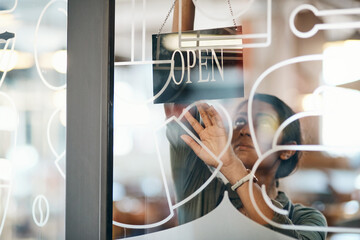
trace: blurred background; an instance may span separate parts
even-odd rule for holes
[[[278,63],[298,56],[321,54],[323,60],[312,61],[290,64],[270,73],[257,88],[257,92],[272,94],[277,96],[287,103],[297,112],[323,110],[323,115],[301,118],[304,144],[327,146],[333,146],[325,151],[313,151],[303,152],[303,157],[297,171],[280,182],[280,188],[284,190],[293,201],[318,209],[325,215],[329,226],[360,227],[360,151],[358,138],[360,131],[358,124],[360,117],[357,105],[360,101],[360,74],[358,64],[360,60],[359,10],[349,14],[318,16],[308,10],[299,11],[295,16],[294,21],[290,21],[291,14],[294,9],[305,3],[310,4],[319,10],[352,9],[360,8],[360,1],[352,0],[340,1],[330,0],[296,1],[272,0],[270,31],[267,27],[268,22],[266,15],[268,10],[267,1],[262,0],[256,1],[240,0],[231,2],[237,25],[241,25],[244,33],[255,34],[268,33],[272,43],[267,47],[243,48],[243,73],[245,89],[245,97],[247,98],[255,82],[264,71]],[[172,203],[176,202],[172,186],[172,178],[169,165],[169,147],[165,136],[164,125],[165,117],[162,104],[153,104],[151,100],[152,94],[152,45],[151,38],[152,34],[171,32],[172,18],[171,8],[173,1],[145,1],[117,0],[116,4],[115,69],[114,187],[113,191],[114,221],[121,223],[140,225],[154,223],[164,219],[169,215],[169,207],[166,199],[165,182],[169,189]],[[196,0],[195,29],[207,29],[234,26],[227,1],[209,0]],[[113,226],[113,238],[122,238],[151,232],[177,226],[176,214],[169,222],[157,228],[138,230]],[[332,26],[336,23],[356,23],[353,27],[347,28],[342,27],[317,31],[313,36],[299,37],[289,28],[291,22],[299,32],[308,32],[315,26]],[[360,234],[328,233],[328,239],[360,239]],[[215,102],[224,105],[231,115],[234,106],[244,98]],[[243,43],[263,43],[267,39],[248,39]],[[165,170],[166,181],[162,179],[161,164]],[[239,16],[243,9],[248,9],[245,13]],[[319,94],[313,94],[320,86]]]
[[[64,156],[66,139],[65,132],[66,120],[66,47],[67,25],[67,1],[28,0],[30,1],[2,0],[0,4],[0,139],[0,221],[1,239],[65,239],[65,160]]]
[[[237,25],[242,25],[244,33],[267,33],[271,39],[269,47],[244,48],[243,71],[246,99],[257,78],[267,69],[277,63],[294,57],[312,54],[323,54],[325,60],[292,64],[274,71],[260,85],[257,91],[276,95],[286,102],[297,112],[301,112],[321,108],[329,110],[321,117],[308,117],[301,120],[304,144],[327,145],[334,146],[333,151],[304,152],[300,166],[295,173],[279,183],[292,200],[318,209],[326,216],[329,226],[359,227],[360,209],[360,154],[355,149],[358,145],[360,114],[357,107],[359,101],[360,77],[358,63],[360,59],[359,25],[345,29],[320,30],[312,37],[300,38],[291,31],[289,24],[290,12],[303,3],[308,3],[321,10],[360,8],[360,2],[356,0],[322,0],[306,1],[273,0],[271,12],[271,32],[267,28],[267,5],[265,0],[240,0],[231,2]],[[1,0],[0,5],[0,216],[1,239],[65,239],[65,215],[66,73],[66,44],[67,2],[59,0],[48,1],[44,0]],[[148,62],[152,59],[152,34],[171,32],[172,16],[171,8],[173,1],[116,0],[115,71],[114,176],[113,193],[114,221],[137,225],[153,223],[164,219],[170,214],[164,184],[167,183],[172,203],[176,202],[173,190],[169,164],[168,143],[165,135],[163,105],[152,103],[152,64]],[[204,29],[234,26],[226,1],[210,0],[197,0],[195,29]],[[316,24],[328,24],[354,22],[360,22],[359,12],[348,15],[315,16],[311,11],[301,11],[296,16],[294,24],[299,31],[307,32]],[[177,226],[176,213],[172,219],[159,227],[146,230],[136,230],[113,226],[113,238],[123,238]],[[328,239],[360,239],[357,234],[328,234]],[[222,104],[231,112],[234,105],[243,98],[217,102]],[[338,87],[318,96],[312,93],[320,86]],[[249,44],[265,40],[250,39]],[[162,178],[161,163],[165,171],[165,179]],[[240,12],[249,6],[244,15],[238,16]]]

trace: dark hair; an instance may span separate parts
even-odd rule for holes
[[[258,93],[254,95],[254,100],[258,100],[269,104],[273,106],[274,110],[277,112],[280,124],[290,117],[296,113],[288,106],[288,105],[278,98],[272,95]],[[295,142],[300,146],[302,137],[301,136],[300,124],[299,120],[295,120],[284,129],[280,145],[281,144],[286,144],[291,142]],[[283,160],[280,164],[275,175],[275,179],[283,178],[289,175],[293,172],[297,165],[299,161],[300,156],[300,152],[296,151],[294,155],[287,160]]]

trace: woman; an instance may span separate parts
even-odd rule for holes
[[[178,209],[179,224],[184,223],[202,216],[214,209],[222,200],[224,191],[228,191],[231,202],[241,212],[258,223],[285,234],[298,239],[325,239],[326,232],[302,231],[276,229],[259,216],[250,200],[249,191],[249,170],[251,170],[258,158],[254,147],[249,129],[247,114],[247,100],[237,108],[234,124],[232,143],[221,158],[223,165],[220,170],[230,183],[225,184],[219,179],[214,179],[199,195]],[[317,210],[297,204],[292,204],[285,194],[278,191],[277,186],[278,179],[288,176],[295,168],[299,160],[299,153],[295,151],[281,151],[273,154],[263,161],[258,168],[255,175],[259,181],[253,183],[254,196],[257,204],[263,214],[276,223],[312,226],[326,226],[326,221],[323,215]],[[169,126],[167,134],[170,142],[171,164],[177,198],[182,200],[197,189],[210,177],[211,173],[208,166],[217,167],[218,163],[195,141],[174,123]],[[275,131],[283,121],[292,116],[294,112],[283,102],[275,96],[263,94],[256,94],[253,103],[253,113],[255,133],[258,140],[260,149],[263,153],[270,149]],[[204,125],[199,123],[197,114],[186,113],[185,118],[205,146],[217,156],[226,146],[227,134],[221,118],[214,108],[206,104],[198,104],[197,108]],[[300,123],[296,121],[284,129],[279,144],[287,145],[292,144],[301,144]],[[289,216],[280,215],[272,210],[263,199],[260,187],[263,183],[266,187],[267,193],[275,206],[290,211]],[[168,117],[175,112],[168,104],[165,108]],[[240,180],[244,180],[241,185],[235,184]],[[180,136],[183,141],[179,140]]]

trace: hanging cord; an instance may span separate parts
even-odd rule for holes
[[[236,29],[237,27],[236,22],[234,16],[233,11],[230,0],[227,0],[228,5],[229,7],[230,13],[233,19],[233,23]]]
[[[166,22],[168,19],[170,15],[174,8],[177,1],[178,0],[174,0],[174,1],[165,18],[165,19],[162,24],[160,28],[159,29],[157,36],[157,38],[158,38],[162,30],[166,23]]]
[[[161,27],[160,27],[158,32],[157,37],[158,38],[162,31],[170,15],[174,8],[177,1],[178,0],[174,0],[174,1],[165,18],[165,19],[162,24]],[[229,7],[230,13],[233,19],[233,23],[236,29],[237,27],[236,22],[234,16],[233,11],[230,0],[227,0],[227,1]]]

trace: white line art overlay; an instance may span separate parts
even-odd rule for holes
[[[249,187],[250,198],[258,214],[268,223],[278,228],[285,229],[293,230],[312,231],[340,232],[353,233],[360,233],[360,229],[343,227],[323,227],[292,225],[279,224],[267,218],[261,211],[257,205],[255,199],[253,189],[253,179],[250,179],[250,189]],[[271,149],[262,155],[257,161],[252,169],[251,173],[254,174],[261,163],[263,161],[269,156],[279,151],[289,150],[302,151],[328,151],[332,150],[337,147],[332,146],[310,145],[303,145],[299,146],[289,145],[282,145]],[[350,147],[348,148],[340,147],[339,150],[354,150],[354,149],[358,150],[359,147]],[[264,191],[261,191],[265,194],[264,198],[268,197]]]
[[[66,176],[63,170],[60,166],[60,164],[59,162],[65,157],[66,151],[67,150],[65,150],[60,153],[57,152],[54,147],[51,140],[51,136],[50,132],[51,126],[54,120],[55,116],[59,114],[62,109],[60,108],[59,108],[55,110],[50,117],[47,126],[47,141],[49,145],[49,147],[51,151],[56,158],[55,163],[56,167],[63,178],[65,179],[65,175]]]
[[[320,111],[306,111],[308,112],[303,112],[297,113],[285,120],[278,128],[274,135],[272,146],[273,148],[276,147],[277,143],[279,140],[281,134],[284,129],[293,122],[302,118],[306,117],[321,116],[323,113]]]
[[[296,63],[312,61],[319,61],[323,59],[323,55],[319,54],[315,54],[317,55],[309,55],[292,58],[278,63],[272,66],[263,72],[254,83],[249,95],[248,110],[249,128],[251,136],[255,136],[255,130],[253,124],[252,107],[253,101],[256,91],[257,88],[260,84],[265,78],[268,75],[274,71],[285,66],[290,65]],[[254,147],[258,156],[261,156],[261,153],[258,142],[256,138],[253,138]]]
[[[125,61],[115,62],[115,66],[138,65],[136,64],[158,64],[165,63],[167,62],[155,61],[145,61],[146,43],[146,5],[147,7],[146,2],[148,0],[142,0],[142,13],[143,19],[142,17],[141,38],[141,60],[135,60],[135,37],[136,39],[135,32],[135,19],[131,19],[131,50],[130,48],[131,56],[130,61]],[[135,0],[131,0],[131,10],[133,14],[133,16],[136,10],[135,4]]]
[[[4,226],[7,213],[9,206],[11,193],[12,191],[12,179],[9,180],[11,181],[7,184],[2,184],[0,187],[2,194],[7,191],[7,195],[6,199],[5,206],[1,206],[4,207],[4,213],[1,220],[0,231],[0,237]],[[11,170],[9,169],[11,172],[12,170],[11,168]],[[7,159],[6,161],[8,161]]]
[[[270,46],[271,42],[272,30],[271,23],[272,25],[272,19],[271,15],[272,11],[272,0],[266,0],[267,2],[266,20],[267,24],[265,33],[251,34],[244,34],[224,36],[204,37],[184,37],[181,30],[182,24],[182,7],[179,7],[179,13],[178,24],[179,28],[178,35],[179,49],[184,50],[190,50],[207,49],[212,47],[211,42],[219,40],[235,40],[244,39],[262,40],[264,42],[243,44],[241,43],[235,44],[231,41],[228,46],[225,41],[222,46],[223,48],[230,49],[256,48],[262,48]],[[247,11],[253,3],[253,0],[251,0],[245,8],[239,13],[234,17],[238,17]],[[182,0],[179,0],[179,6],[182,6]],[[185,42],[192,42],[191,46],[187,43],[185,47]],[[193,1],[196,6],[196,0],[193,0]],[[210,42],[210,46],[206,44]],[[212,15],[211,18],[215,18]]]
[[[48,200],[47,199],[44,195],[38,195],[35,199],[32,206],[32,216],[35,223],[38,227],[42,227],[46,225],[48,221],[50,213],[50,209]],[[45,209],[43,208],[43,204],[45,204]],[[43,210],[45,210],[45,215],[43,211]]]
[[[6,42],[3,49],[4,50],[6,50],[8,49],[10,42],[11,41],[10,57],[5,65],[5,70],[2,74],[1,78],[0,79],[0,87],[1,87],[4,81],[8,71],[7,67],[10,63],[12,59],[14,56],[14,49],[16,40],[16,36],[14,36],[14,38],[6,40]],[[6,55],[5,51],[4,52],[3,57],[6,57]],[[1,62],[3,60],[1,59],[0,59]]]
[[[255,82],[252,88],[249,96],[248,107],[249,130],[254,144],[254,147],[259,157],[250,173],[255,174],[257,169],[262,162],[263,161],[272,154],[277,152],[286,150],[303,151],[332,151],[336,150],[357,151],[360,146],[337,146],[315,145],[276,145],[278,139],[283,129],[294,121],[305,117],[320,116],[324,114],[319,110],[298,113],[286,120],[280,125],[274,136],[272,148],[263,154],[261,153],[255,134],[252,115],[252,107],[256,90],[260,83],[264,80],[267,75],[280,68],[291,64],[312,61],[323,61],[323,55],[319,54],[317,55],[307,55],[293,58],[277,63],[263,72]],[[289,225],[276,223],[264,215],[259,208],[255,200],[253,185],[254,181],[250,178],[250,185],[249,190],[250,198],[258,214],[268,223],[275,227],[283,229],[307,231],[323,231],[330,232],[353,233],[360,233],[360,229],[345,227],[327,227],[311,226]],[[265,186],[262,184],[262,194],[269,207],[280,214],[287,215],[288,211],[278,208],[272,204],[266,192]],[[321,86],[315,90],[313,94],[318,95],[325,92],[329,89],[337,89],[337,87]]]
[[[271,201],[270,196],[269,198],[266,192],[266,186],[264,185],[262,185],[261,188],[262,195],[266,203],[273,211],[283,215],[288,215],[289,213],[289,211],[287,210],[281,209],[273,205],[273,203]]]
[[[201,187],[184,199],[178,203],[174,205],[172,204],[166,178],[164,166],[162,162],[159,145],[156,140],[156,148],[163,181],[166,193],[168,204],[170,211],[170,215],[166,218],[156,223],[143,225],[138,225],[126,224],[115,221],[113,221],[113,225],[126,228],[139,229],[144,229],[156,227],[161,225],[165,223],[171,219],[174,215],[174,210],[186,203],[193,198],[203,190],[216,176],[219,172],[223,164],[221,158],[225,152],[230,147],[232,136],[232,131],[228,131],[229,133],[226,145],[225,146],[221,153],[217,156],[212,152],[202,143],[200,139],[193,134],[181,121],[186,113],[199,102],[192,104],[185,108],[182,114],[178,118],[173,116],[163,123],[158,129],[154,131],[154,134],[171,122],[174,121],[188,134],[200,145],[201,145],[210,156],[219,163],[217,167],[209,178]],[[220,104],[214,105],[224,113],[229,129],[232,129],[232,121],[230,116],[226,109]]]
[[[312,5],[308,4],[303,4],[294,9],[291,14],[289,20],[290,27],[292,32],[297,36],[301,38],[309,38],[315,35],[319,30],[342,29],[347,29],[360,28],[360,21],[337,23],[329,23],[315,24],[313,28],[306,32],[302,32],[298,30],[295,26],[295,18],[298,13],[305,10],[311,11],[315,16],[322,17],[352,15],[360,15],[360,8],[343,9],[323,10],[319,10]]]
[[[6,206],[2,206],[4,209],[4,215],[2,216],[0,228],[0,235],[1,235],[5,222],[6,217],[9,206],[11,193],[12,191],[12,185],[13,183],[12,179],[13,175],[11,173],[11,179],[9,179],[9,183],[8,184],[4,184],[0,186],[0,189],[5,189],[8,191],[6,200],[5,205]],[[13,110],[16,115],[16,122],[15,126],[17,126],[12,130],[14,138],[13,139],[13,147],[16,147],[17,141],[17,133],[18,129],[19,117],[17,109],[15,103],[9,95],[5,93],[0,91],[0,96],[7,100],[10,104]],[[7,162],[10,160],[6,160]],[[13,167],[11,166],[10,166],[11,168]]]
[[[7,14],[12,12],[16,9],[18,2],[18,0],[14,0],[14,4],[12,8],[7,10],[0,10],[0,14]]]
[[[65,88],[66,88],[66,83],[60,86],[55,86],[49,83],[45,78],[42,73],[41,69],[39,65],[38,52],[38,34],[41,22],[44,15],[49,7],[53,4],[57,2],[62,2],[67,3],[67,1],[63,0],[52,0],[45,6],[40,15],[36,26],[34,37],[34,56],[36,68],[40,78],[46,87],[47,87],[52,90],[61,90]],[[66,17],[67,15],[66,10],[61,8],[59,8],[58,11],[64,13]]]
[[[144,104],[151,103],[159,97],[165,91],[169,84],[171,80],[172,75],[171,75],[174,71],[174,60],[146,60],[145,52],[146,53],[146,13],[146,0],[142,0],[142,25],[141,30],[142,34],[141,39],[141,60],[135,60],[135,38],[136,40],[135,31],[135,19],[130,19],[132,20],[131,25],[131,50],[130,48],[131,56],[130,61],[123,61],[115,62],[114,65],[116,67],[126,66],[141,65],[151,65],[170,64],[170,72],[169,76],[167,80],[164,84],[161,90],[152,97],[143,101],[137,101],[133,100],[125,99],[119,96],[120,99],[126,102],[134,104]],[[135,13],[135,0],[131,0],[131,11]]]
[[[180,30],[178,33],[179,45],[179,49],[184,50],[207,49],[213,49],[215,45],[205,46],[207,45],[202,43],[200,47],[187,47],[181,46],[182,42],[194,42],[195,46],[197,42],[210,42],[222,40],[235,40],[235,42],[241,42],[234,45],[234,41],[230,41],[232,45],[225,45],[227,49],[257,48],[264,47],[268,47],[271,43],[271,21],[271,12],[272,0],[267,0],[267,10],[266,14],[267,24],[267,28],[266,33],[252,34],[232,35],[228,36],[206,37],[198,37],[192,38],[186,37],[182,37],[183,35]],[[161,90],[152,97],[144,101],[138,102],[131,101],[124,99],[126,102],[139,103],[137,104],[151,103],[159,97],[166,89],[170,83],[174,68],[174,60],[145,60],[146,40],[146,27],[145,18],[146,4],[146,0],[143,0],[143,8],[142,33],[141,40],[142,60],[136,60],[134,55],[135,45],[135,38],[136,40],[135,31],[134,20],[132,20],[131,29],[131,61],[125,61],[115,62],[114,65],[116,67],[136,65],[149,64],[171,64],[170,70],[170,74],[167,80],[164,84]],[[241,39],[259,39],[264,41],[259,43],[255,43],[243,44]],[[237,15],[241,15],[248,10],[253,3],[254,0],[250,0],[246,7]],[[180,12],[179,17],[179,29],[181,29],[181,6],[179,9]],[[135,4],[135,0],[132,0],[131,5],[132,11],[134,11]],[[179,0],[180,4],[181,5],[181,0]],[[61,0],[54,0],[59,1]]]
[[[273,141],[271,149],[264,153],[261,153],[258,142],[256,138],[252,114],[252,107],[256,90],[262,81],[271,73],[281,68],[292,64],[315,61],[323,61],[325,57],[321,54],[315,54],[296,57],[278,63],[265,70],[256,80],[250,92],[248,103],[248,119],[250,132],[258,158],[251,172],[254,176],[260,164],[269,156],[277,152],[286,150],[303,151],[331,151],[337,148],[340,150],[358,150],[360,146],[348,146],[344,147],[320,145],[277,145],[277,141],[285,127],[295,121],[307,117],[323,116],[323,112],[320,110],[297,113],[282,123],[276,132]],[[164,167],[161,160],[159,147],[156,141],[156,148],[160,167],[166,193],[170,214],[168,217],[156,223],[141,225],[124,224],[113,220],[113,224],[120,227],[138,229],[145,229],[159,226],[170,220],[174,215],[174,210],[187,202],[203,190],[216,176],[222,167],[221,156],[230,145],[232,131],[229,131],[229,138],[226,147],[219,156],[215,156],[181,121],[185,112],[190,110],[195,104],[188,106],[179,118],[173,117],[167,120],[159,129],[174,121],[185,131],[215,159],[219,164],[209,179],[197,190],[185,199],[174,205],[171,202],[170,195],[166,179]],[[360,14],[360,9],[357,8],[351,9],[318,11],[313,5],[304,4],[295,9],[290,16],[290,26],[293,33],[297,36],[303,38],[307,38],[316,34],[319,30],[353,28],[360,28],[360,22],[356,22],[329,24],[317,24],[308,32],[304,33],[299,31],[295,28],[294,21],[297,14],[301,11],[306,10],[310,10],[317,16],[323,16],[356,14]],[[360,229],[344,227],[322,227],[291,225],[279,224],[266,217],[261,211],[255,201],[253,186],[253,180],[251,177],[249,192],[251,201],[259,215],[268,223],[278,228],[285,229],[308,231],[342,232],[347,233],[360,233]],[[243,44],[236,46],[226,46],[226,48],[253,48],[266,47],[271,44],[271,0],[267,0],[267,32],[261,34],[239,35],[236,37],[241,39],[258,38],[266,38],[265,43]],[[192,48],[184,48],[182,42],[209,40],[218,40],[215,38],[185,38],[180,30],[178,34],[179,49],[199,49],[210,48],[207,46],[203,46]],[[272,204],[270,199],[267,195],[265,185],[261,185],[262,194],[269,207],[280,214],[287,215],[289,211],[278,208]],[[154,61],[136,61],[132,58],[132,62],[123,62],[115,63],[115,66],[142,64],[155,64]],[[315,95],[320,94],[327,91],[327,86],[321,86],[312,93]],[[226,110],[220,105],[226,116],[230,129],[232,129],[232,122]],[[181,7],[179,9],[179,29],[181,29],[182,16]],[[223,36],[217,39],[228,39]],[[254,2],[251,0],[248,7]],[[180,6],[182,1],[178,0]],[[168,80],[168,82],[171,77],[171,73]],[[146,102],[154,101],[152,99]]]
[[[174,61],[172,60],[156,60],[154,61],[143,61],[123,62],[117,62],[116,61],[115,66],[129,66],[133,65],[152,64],[158,65],[163,64],[170,64],[170,70],[168,78],[164,84],[160,91],[150,98],[143,101],[134,101],[136,100],[125,99],[118,95],[119,99],[120,99],[128,103],[137,104],[146,104],[153,103],[157,98],[161,96],[168,86],[172,78],[174,78]]]

